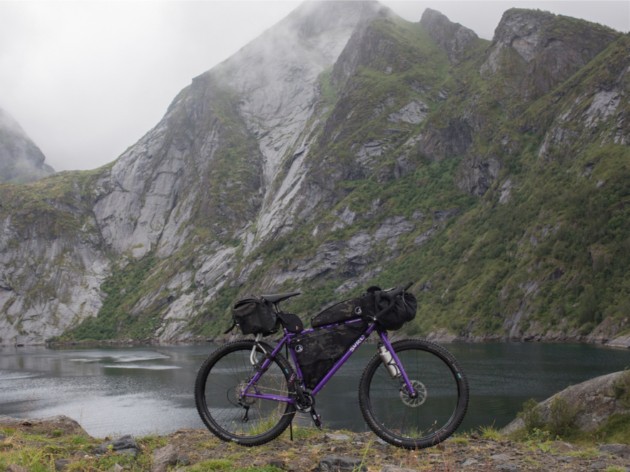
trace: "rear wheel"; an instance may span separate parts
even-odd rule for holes
[[[359,402],[361,411],[368,425],[377,435],[390,444],[403,448],[416,449],[434,446],[449,437],[461,423],[467,410],[469,393],[467,381],[457,362],[450,353],[440,346],[427,341],[415,340],[404,340],[392,344],[417,395],[410,395],[406,385],[400,376],[393,379],[382,361],[380,355],[376,354],[366,366],[359,385]]]
[[[247,446],[256,446],[273,440],[283,432],[291,422],[296,411],[294,404],[283,401],[252,397],[242,394],[265,356],[261,347],[270,354],[273,350],[267,343],[256,343],[251,339],[228,344],[214,352],[202,365],[198,373],[195,385],[195,397],[197,409],[202,420],[209,430],[221,439]],[[246,393],[261,395],[274,395],[287,398],[291,396],[289,381],[293,371],[287,360],[282,355],[277,355],[257,382]]]

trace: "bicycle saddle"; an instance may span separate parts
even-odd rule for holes
[[[263,295],[260,297],[271,303],[278,303],[289,298],[296,296],[301,294],[301,292],[288,292],[290,293],[271,294]]]

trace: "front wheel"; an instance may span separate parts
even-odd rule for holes
[[[245,446],[257,446],[273,440],[283,432],[291,422],[296,410],[294,404],[280,399],[291,397],[292,390],[289,386],[289,380],[293,371],[287,360],[279,354],[273,359],[258,381],[248,389],[249,382],[259,370],[266,355],[264,351],[271,353],[272,349],[267,343],[257,343],[252,340],[244,340],[225,345],[210,355],[199,370],[195,385],[195,399],[198,412],[202,420],[209,430],[222,440],[235,442]]]
[[[418,449],[434,446],[449,437],[461,423],[467,410],[469,393],[467,381],[456,360],[447,350],[436,344],[420,340],[403,340],[392,344],[417,395],[410,395],[406,385],[401,377],[392,377],[378,353],[371,359],[365,369],[359,384],[359,402],[361,411],[369,427],[381,438],[392,445],[409,449]]]

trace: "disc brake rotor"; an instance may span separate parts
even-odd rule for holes
[[[414,408],[420,406],[425,403],[428,396],[427,390],[423,383],[417,380],[412,380],[411,383],[416,393],[416,397],[411,397],[404,384],[400,391],[400,397],[402,401],[406,406]]]

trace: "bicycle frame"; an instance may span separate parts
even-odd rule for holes
[[[315,397],[352,355],[369,337],[376,330],[383,344],[387,348],[400,371],[402,380],[412,398],[416,396],[415,390],[411,383],[401,362],[393,348],[385,330],[379,330],[374,322],[370,322],[362,334],[346,351],[343,355],[330,369],[315,387],[310,391],[310,395]],[[285,345],[288,349],[300,384],[303,388],[303,375],[294,350],[289,343],[297,334],[291,333],[284,329],[284,335],[274,348],[271,353],[267,355],[255,374],[249,381],[241,394],[246,397],[270,400],[295,404],[297,399],[286,396],[255,393],[255,385],[264,374],[271,363]],[[330,324],[315,328],[304,329],[299,335],[346,324],[354,323],[361,320],[352,320]],[[259,341],[258,335],[255,341]],[[254,392],[249,393],[250,389]]]

